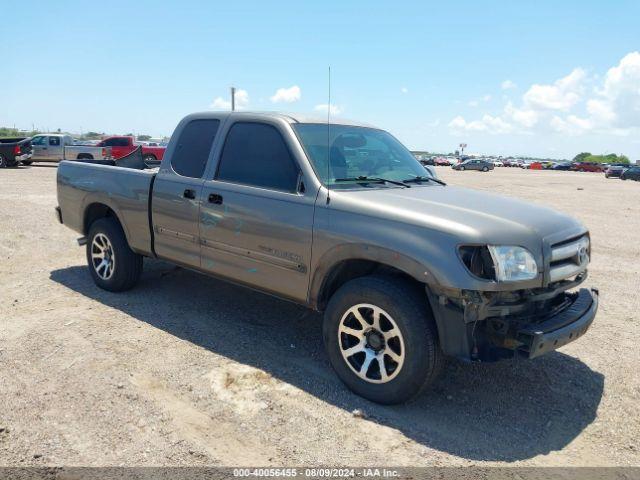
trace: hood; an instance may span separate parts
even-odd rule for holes
[[[414,186],[410,188],[386,188],[332,191],[332,203],[334,208],[347,209],[353,212],[378,217],[382,216],[389,219],[435,230],[458,237],[462,241],[487,244],[506,244],[539,247],[543,238],[561,238],[563,232],[587,231],[578,220],[551,209],[508,197],[493,194],[482,191],[452,186]]]

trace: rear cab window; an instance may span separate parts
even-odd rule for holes
[[[191,121],[183,128],[178,139],[176,147],[171,158],[171,166],[175,173],[181,176],[195,178],[202,178],[205,170],[211,149],[221,121],[217,119],[197,119]]]
[[[275,127],[266,123],[252,122],[236,122],[231,127],[227,134],[220,159],[215,179],[232,183],[291,193],[296,193],[298,185],[299,168],[279,130]]]

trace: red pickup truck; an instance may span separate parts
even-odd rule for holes
[[[570,169],[574,171],[585,172],[603,172],[606,168],[601,164],[593,162],[574,162]]]
[[[136,143],[133,136],[114,136],[103,139],[97,146],[104,147],[111,147],[112,155],[114,159],[118,159],[129,154],[139,146],[142,146],[142,155],[145,162],[150,162],[162,160],[166,147],[152,146]]]

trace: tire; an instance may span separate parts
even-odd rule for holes
[[[487,168],[486,166],[482,168],[483,173],[484,172],[487,172],[489,170],[488,167]]]
[[[459,169],[460,171],[464,171],[465,169],[464,165],[463,167],[462,165]]]
[[[441,369],[443,357],[438,341],[437,330],[424,291],[404,280],[381,276],[359,277],[346,283],[332,296],[325,312],[323,326],[323,338],[330,361],[339,378],[355,393],[371,401],[383,404],[394,404],[406,402],[416,397],[425,388],[434,381]],[[377,331],[374,319],[375,311],[379,316]],[[356,348],[354,353],[342,355],[345,351]],[[353,314],[356,310],[366,325]],[[394,328],[398,331],[400,335],[391,335]],[[357,334],[344,333],[344,329]],[[384,367],[386,379],[381,374]],[[396,362],[390,355],[395,353]]]
[[[26,166],[30,166],[33,162],[33,161],[28,160],[26,161],[21,161],[22,164]]]
[[[6,168],[9,166],[7,161],[5,157],[1,154],[0,155],[0,168]]]
[[[78,154],[77,159],[80,160],[84,159],[89,160],[93,160],[94,158],[92,154]]]
[[[95,284],[102,289],[114,292],[124,291],[132,288],[139,280],[142,270],[143,260],[142,256],[132,251],[129,246],[121,226],[117,220],[111,217],[99,219],[92,223],[90,227],[86,247],[86,252],[88,267]],[[106,265],[101,265],[106,257],[108,261]]]
[[[149,162],[153,162],[157,161],[157,158],[152,154],[148,154],[143,157],[143,161],[146,163]]]

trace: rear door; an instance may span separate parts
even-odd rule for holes
[[[184,265],[192,267],[200,267],[200,253],[199,216],[204,173],[220,123],[220,119],[195,119],[187,122],[177,134],[178,140],[170,156],[170,164],[164,164],[157,175],[153,187],[152,212],[155,252],[160,257]]]
[[[37,135],[32,138],[32,160],[46,160],[47,158],[46,156],[48,152],[48,136],[44,135]]]
[[[60,136],[49,136],[48,141],[47,160],[52,161],[60,161],[63,157],[63,148],[64,150],[63,138]]]
[[[284,129],[288,128],[276,120],[262,119],[258,121],[239,120],[229,125],[215,173],[211,172],[213,178],[204,182],[200,215],[202,251],[202,268],[207,271],[299,301],[305,301],[308,289],[314,207],[317,190],[313,191],[309,182],[305,190],[297,150],[294,142]]]

